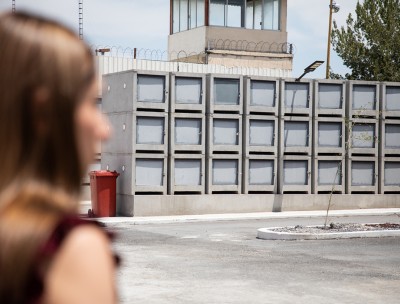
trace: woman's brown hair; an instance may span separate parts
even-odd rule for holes
[[[94,64],[90,49],[71,31],[53,21],[25,13],[16,12],[0,15],[0,157],[2,164],[0,179],[0,192],[10,184],[33,180],[60,188],[74,194],[79,192],[82,175],[85,169],[79,158],[74,123],[74,114],[78,104],[87,89],[95,78]]]

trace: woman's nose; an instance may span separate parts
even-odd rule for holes
[[[112,128],[108,119],[104,114],[100,114],[99,117],[98,132],[97,136],[99,140],[104,141],[108,139],[111,135],[112,131]]]

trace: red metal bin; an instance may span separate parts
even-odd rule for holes
[[[90,217],[116,217],[116,180],[119,175],[116,171],[108,171],[102,170],[100,171],[91,171],[89,174],[90,178],[91,192],[91,197],[92,209],[88,211]]]

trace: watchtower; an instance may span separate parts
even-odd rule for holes
[[[242,66],[260,68],[292,69],[292,45],[287,42],[287,0],[170,0],[170,33],[168,41],[169,59],[173,61],[182,61],[224,65],[229,67]]]

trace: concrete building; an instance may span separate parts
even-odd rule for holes
[[[134,57],[96,56],[99,76],[104,76],[101,95],[103,112],[109,117],[114,130],[114,138],[102,147],[101,158],[94,169],[117,170],[120,174],[117,183],[117,208],[120,215],[137,216],[307,210],[325,210],[332,191],[332,209],[400,207],[400,83],[386,83],[303,79],[299,81],[291,77],[293,54],[287,40],[287,0],[171,0],[171,19],[167,61],[141,60]]]

